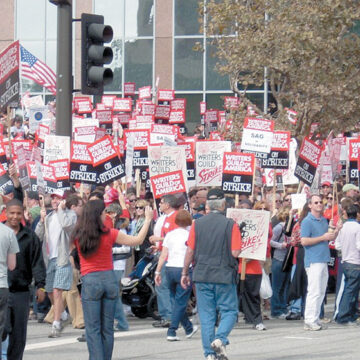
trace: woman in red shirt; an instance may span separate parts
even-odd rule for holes
[[[84,316],[86,333],[86,337],[90,360],[109,360],[112,358],[113,344],[113,328],[115,308],[116,302],[119,295],[119,285],[117,281],[113,270],[112,247],[114,243],[131,246],[137,245],[142,243],[146,235],[153,216],[152,210],[148,207],[145,212],[145,221],[141,230],[137,236],[129,236],[115,229],[105,228],[104,223],[106,215],[104,211],[105,205],[103,201],[99,200],[94,200],[84,204],[83,213],[79,218],[73,233],[74,244],[77,247],[80,259],[80,269],[82,277],[82,301]]]

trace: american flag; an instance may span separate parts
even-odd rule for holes
[[[21,59],[21,72],[22,76],[32,80],[38,84],[41,85],[51,91],[53,95],[56,95],[56,75],[52,69],[38,59],[28,51],[24,47],[20,45]]]

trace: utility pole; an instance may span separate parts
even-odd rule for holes
[[[52,3],[57,6],[57,68],[56,99],[56,135],[67,136],[71,136],[72,132],[72,93],[73,89],[72,68],[72,0],[48,0]]]

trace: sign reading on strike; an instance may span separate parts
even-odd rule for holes
[[[125,176],[125,170],[123,165],[118,155],[115,147],[110,137],[106,136],[92,144],[87,146],[87,148],[92,159],[94,169],[97,173],[100,184],[107,184],[112,182]]]
[[[268,154],[266,159],[262,158],[261,161],[261,168],[284,169],[289,169],[289,156],[290,136],[290,132],[282,131],[275,131],[273,134],[273,139],[270,153]]]
[[[225,152],[223,159],[223,165],[222,188],[224,192],[239,194],[251,195],[253,191],[253,179],[255,168],[255,158],[254,154],[250,154],[231,152]]]
[[[97,176],[96,172],[93,167],[92,163],[92,159],[87,148],[87,146],[90,144],[73,141],[71,142],[70,165],[70,175],[69,177],[71,181],[93,184],[97,184]]]
[[[351,182],[358,182],[359,174],[358,164],[360,157],[360,139],[352,139],[350,140],[349,141],[349,178]]]
[[[316,144],[312,141],[307,138],[306,137],[303,141],[300,151],[298,161],[295,170],[295,176],[297,177],[306,184],[310,186],[314,179],[317,167],[318,166],[321,154],[321,147]]]
[[[0,55],[0,110],[6,110],[6,107],[9,106],[16,107],[19,102],[19,93],[20,89],[19,78],[19,41],[16,41],[4,50]]]

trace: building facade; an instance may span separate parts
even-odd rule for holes
[[[205,101],[208,108],[222,109],[224,96],[232,94],[227,76],[222,76],[215,71],[216,60],[211,42],[200,30],[199,15],[199,0],[72,0],[74,18],[80,18],[82,13],[92,13],[104,15],[106,24],[111,25],[114,31],[114,37],[111,45],[114,52],[114,59],[111,65],[114,73],[114,82],[106,88],[106,92],[122,96],[124,82],[136,82],[136,88],[148,85],[155,86],[156,80],[159,79],[159,89],[175,89],[176,97],[187,99],[186,119],[189,129],[193,128],[200,120],[199,102]],[[14,40],[19,40],[25,48],[56,71],[57,7],[47,0],[0,0],[0,10],[2,17],[2,24],[0,28],[0,52]],[[80,23],[73,24],[73,64],[74,88],[80,88]],[[22,80],[22,92],[29,91],[33,94],[41,94],[49,101],[53,96],[40,86],[27,79]],[[267,95],[263,88],[249,91],[249,98],[260,107],[264,106]],[[202,51],[193,51],[194,46],[199,42],[202,46]]]

